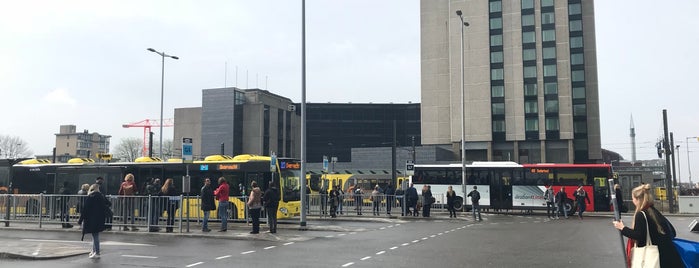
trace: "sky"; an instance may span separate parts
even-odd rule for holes
[[[60,125],[75,124],[78,130],[110,135],[112,149],[124,138],[142,138],[142,128],[122,128],[122,124],[160,118],[161,57],[145,49],[153,48],[181,59],[165,59],[164,118],[173,118],[175,108],[201,107],[201,89],[229,86],[264,89],[301,103],[301,1],[282,0],[140,1],[25,0],[21,1],[0,0],[0,90],[4,115],[0,119],[0,134],[21,137],[34,154],[50,154]],[[688,177],[687,137],[699,136],[697,109],[699,69],[699,0],[674,0],[660,3],[652,0],[597,0],[595,5],[596,43],[601,121],[602,148],[620,153],[626,159],[631,159],[629,128],[632,115],[636,131],[637,159],[657,159],[655,144],[663,134],[662,110],[667,109],[669,127],[679,145],[681,179]],[[306,0],[306,102],[361,103],[420,103],[420,0]],[[699,178],[699,140],[689,139],[691,165]],[[162,131],[165,139],[172,138],[172,127]]]

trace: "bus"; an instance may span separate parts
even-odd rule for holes
[[[430,185],[433,195],[445,193],[448,186],[452,186],[457,193],[457,199],[462,206],[457,205],[458,210],[470,205],[470,198],[464,198],[469,191],[476,185],[481,196],[480,203],[481,207],[499,210],[522,209],[522,210],[545,209],[547,204],[543,196],[546,186],[552,186],[557,193],[562,187],[569,197],[565,202],[566,210],[575,211],[576,207],[572,198],[576,189],[581,185],[591,199],[585,211],[610,211],[610,197],[608,191],[607,179],[611,177],[611,166],[607,164],[520,164],[513,162],[503,161],[501,162],[472,162],[465,165],[465,184],[462,188],[462,168],[460,163],[455,164],[415,165],[415,174],[409,179],[418,189],[424,185]]]
[[[179,194],[195,196],[199,195],[205,178],[210,178],[215,189],[219,177],[225,177],[230,187],[231,218],[245,218],[245,200],[252,181],[256,181],[260,187],[264,191],[272,179],[279,186],[281,197],[278,213],[279,218],[286,218],[300,215],[300,161],[289,158],[278,158],[274,173],[271,168],[271,157],[245,154],[236,156],[214,155],[207,157],[203,160],[186,163],[170,161],[166,162],[157,158],[143,157],[133,162],[98,163],[87,160],[75,160],[70,163],[38,163],[33,160],[24,161],[12,167],[12,183],[13,193],[20,194],[56,194],[65,182],[77,192],[81,184],[92,184],[98,176],[105,179],[101,191],[107,195],[116,195],[123,178],[129,173],[133,174],[139,193],[144,195],[147,182],[157,178],[163,182],[167,178],[172,178]],[[183,192],[183,179],[188,175],[190,179],[190,192]],[[198,211],[198,207],[191,207],[190,210]]]

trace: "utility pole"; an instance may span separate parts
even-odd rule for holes
[[[666,179],[665,183],[666,187],[666,196],[668,201],[669,207],[669,212],[674,214],[674,190],[672,187],[672,175],[670,169],[670,155],[672,155],[672,149],[669,142],[668,131],[667,110],[663,108],[663,120],[664,130],[663,147],[665,155],[665,171]]]

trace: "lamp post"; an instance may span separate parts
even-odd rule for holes
[[[470,24],[464,21],[463,14],[461,10],[456,10],[456,15],[459,16],[461,23],[460,53],[461,71],[461,136],[461,158],[462,180],[462,190],[465,195],[467,191],[466,187],[465,160],[465,117],[464,103],[465,91],[464,78],[465,74],[464,65],[464,28]],[[463,202],[464,206],[466,202],[466,198],[464,198]]]
[[[161,79],[161,91],[160,116],[159,127],[160,131],[159,138],[159,158],[163,158],[162,152],[163,148],[162,149],[163,133],[163,111],[164,89],[164,63],[165,57],[168,57],[177,60],[179,59],[179,57],[171,55],[169,55],[163,52],[159,52],[152,48],[148,48],[147,50],[151,52],[155,53],[161,56],[162,60]]]
[[[697,139],[696,135],[695,137],[686,137],[687,149],[686,147],[688,163],[687,165],[689,182],[690,186],[690,190],[694,188],[692,184],[692,178],[691,167],[690,156],[689,139]]]

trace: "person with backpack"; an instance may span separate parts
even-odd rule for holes
[[[589,204],[590,202],[589,196],[587,195],[585,190],[584,190],[582,185],[579,185],[578,189],[574,192],[574,196],[577,204],[578,212],[579,219],[583,219],[582,213],[586,210],[586,204]]]
[[[474,220],[482,221],[480,206],[479,207],[480,194],[477,189],[477,186],[473,186],[473,190],[467,195],[467,197],[471,197],[472,205],[472,209]]]
[[[553,186],[551,185],[545,185],[546,189],[544,193],[544,200],[546,201],[547,211],[547,215],[549,219],[555,218],[555,214],[554,207],[555,209],[554,200],[554,196],[555,194],[553,190]]]

